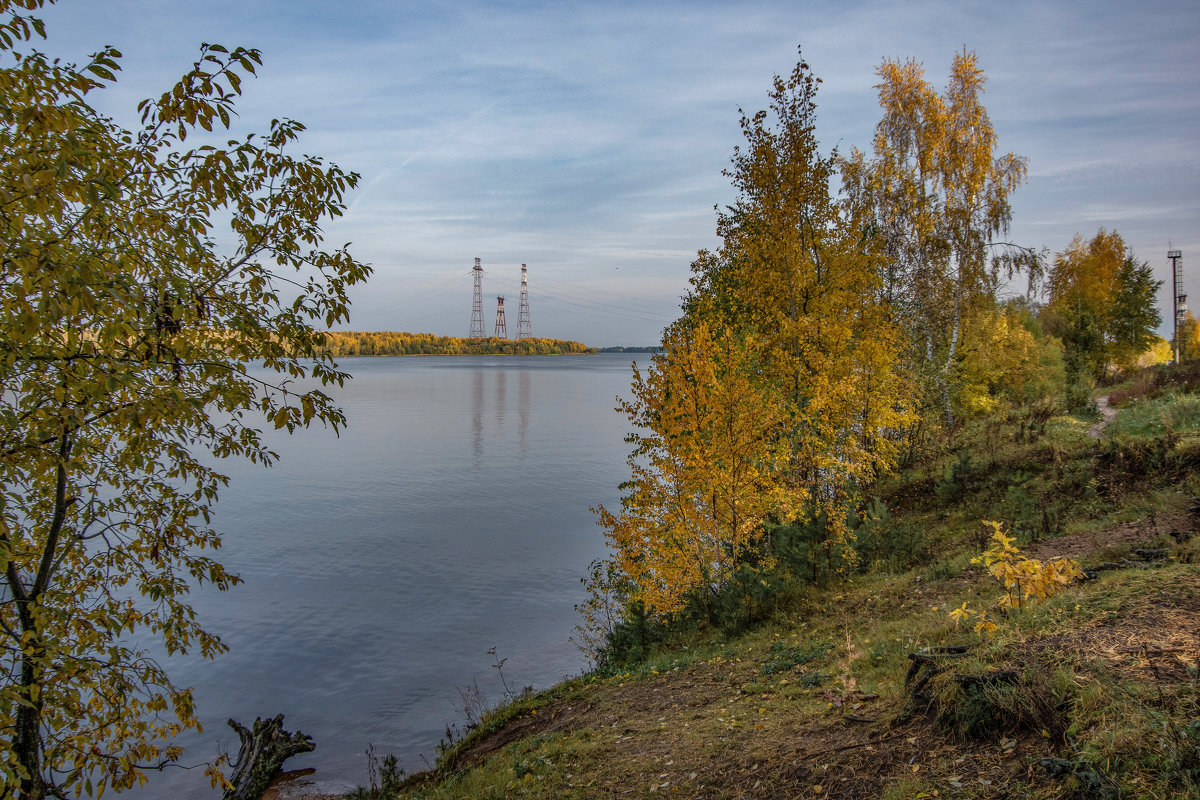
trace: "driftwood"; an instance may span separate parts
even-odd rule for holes
[[[230,718],[227,724],[238,733],[241,743],[230,788],[223,794],[223,800],[260,800],[271,780],[287,759],[300,753],[313,751],[316,747],[311,737],[300,732],[290,733],[282,729],[283,714],[267,720],[257,717],[252,731]]]

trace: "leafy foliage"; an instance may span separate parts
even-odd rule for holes
[[[1178,329],[1179,355],[1181,360],[1195,360],[1200,359],[1200,321],[1190,309],[1179,323]]]
[[[679,613],[693,597],[719,617],[753,617],[762,579],[754,573],[771,569],[766,526],[827,509],[829,539],[853,562],[842,507],[850,484],[867,481],[892,462],[899,447],[894,434],[911,419],[894,366],[897,338],[879,293],[878,255],[858,233],[864,221],[852,207],[838,204],[829,192],[834,160],[819,153],[814,131],[816,79],[802,61],[788,78],[776,78],[769,109],[741,119],[745,148],[736,149],[729,175],[738,193],[737,203],[719,217],[720,251],[698,255],[684,317],[669,328],[646,376],[635,370],[632,399],[619,406],[638,428],[620,513],[597,509],[612,546],[614,571],[623,577],[628,596],[654,615]],[[741,607],[719,609],[711,602],[718,598]],[[736,583],[742,591],[722,594],[723,587]]]
[[[1046,314],[1051,330],[1061,336],[1066,347],[1068,362],[1076,371],[1084,371],[1096,377],[1105,375],[1111,365],[1123,369],[1131,368],[1156,339],[1154,332],[1162,320],[1156,306],[1156,295],[1163,282],[1155,280],[1148,262],[1138,262],[1117,232],[1101,229],[1087,243],[1077,234],[1070,246],[1056,255],[1047,282],[1049,297]]]
[[[778,391],[753,377],[754,339],[736,340],[730,331],[717,340],[704,322],[691,330],[678,326],[667,333],[663,353],[655,355],[646,379],[635,366],[632,401],[622,401],[621,407],[645,433],[631,436],[635,448],[628,461],[632,473],[619,515],[599,507],[599,519],[610,541],[616,571],[628,580],[633,597],[658,614],[680,611],[695,590],[713,591],[728,582],[762,535],[762,521],[772,512],[790,513],[797,495],[774,478],[786,454],[787,441],[776,434],[787,418]]]
[[[982,309],[973,313],[964,326],[963,341],[951,369],[951,399],[956,415],[969,420],[998,410],[1005,405],[1028,406],[1061,393],[1066,383],[1061,343],[1055,338],[1036,334],[1026,326],[1018,310],[1011,307]]]
[[[876,129],[872,159],[856,148],[841,166],[848,195],[868,212],[886,260],[883,289],[908,340],[907,363],[925,390],[927,405],[939,402],[948,420],[952,419],[950,376],[962,338],[962,324],[976,308],[992,305],[1000,281],[1023,269],[1034,285],[1042,273],[1039,254],[999,240],[1009,229],[1012,213],[1010,195],[1026,180],[1026,159],[1011,153],[995,157],[998,139],[981,99],[986,79],[974,53],[965,50],[954,57],[947,89],[939,95],[927,81],[919,62],[885,59],[877,70],[879,101],[884,115]]]
[[[850,523],[853,530],[855,547],[859,555],[860,569],[877,571],[888,570],[899,572],[918,562],[925,555],[926,543],[920,528],[900,521],[894,518],[882,500],[875,498],[859,514],[853,515]]]
[[[339,215],[358,176],[288,150],[304,126],[277,119],[266,136],[188,147],[188,134],[229,126],[242,79],[261,63],[258,51],[205,44],[191,70],[158,98],[140,103],[141,126],[129,131],[94,109],[90,97],[115,81],[121,53],[108,46],[81,67],[16,49],[45,27],[22,11],[39,8],[41,0],[3,1],[0,54],[11,59],[0,71],[0,515],[0,674],[0,776],[6,792],[30,798],[125,788],[145,780],[145,770],[176,761],[181,753],[171,737],[198,726],[189,690],[173,686],[161,666],[128,643],[135,637],[157,636],[169,654],[195,650],[209,658],[225,649],[219,638],[201,627],[186,601],[191,584],[208,582],[223,590],[238,583],[210,554],[222,544],[208,517],[225,479],[212,458],[243,457],[266,464],[275,458],[254,426],[256,417],[288,432],[316,421],[338,428],[345,420],[328,395],[316,388],[294,389],[293,380],[338,385],[347,377],[319,352],[322,328],[347,319],[348,290],[371,273],[344,249],[322,250],[321,220]],[[251,360],[280,377],[270,383],[247,372]],[[233,248],[218,247],[216,239],[233,237]]]
[[[1042,601],[1059,593],[1062,589],[1083,578],[1084,574],[1078,563],[1069,558],[1057,558],[1044,563],[1038,560],[1027,558],[1013,545],[1014,539],[1004,534],[1000,522],[989,521],[984,524],[991,527],[993,545],[981,556],[972,559],[972,563],[983,563],[990,573],[1004,588],[1005,593],[1000,599],[998,605],[1002,610],[1022,608],[1029,600]]]

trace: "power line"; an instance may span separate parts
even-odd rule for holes
[[[539,298],[605,315],[611,317],[635,321],[656,323],[669,322],[677,313],[677,308],[669,312],[665,312],[631,307],[626,303],[608,303],[570,294],[540,289],[537,293]],[[516,284],[503,278],[495,277],[501,283]]]

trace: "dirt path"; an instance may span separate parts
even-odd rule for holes
[[[1088,436],[1094,439],[1099,439],[1102,432],[1117,416],[1117,410],[1110,406],[1108,396],[1101,396],[1096,399],[1098,409],[1101,415],[1101,419],[1088,430]]]

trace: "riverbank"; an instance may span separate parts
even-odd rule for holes
[[[1200,781],[1197,674],[1200,651],[1200,498],[1200,424],[1195,383],[1174,387],[1147,383],[1114,391],[1112,423],[1097,431],[1097,415],[1054,415],[1032,434],[1022,419],[986,420],[878,488],[887,511],[891,554],[845,582],[791,587],[765,623],[733,633],[701,627],[667,634],[646,659],[572,680],[492,712],[469,735],[444,747],[436,769],[409,776],[392,797],[428,798],[575,797],[953,797],[1066,797],[1073,792],[1146,797],[1196,796]],[[988,545],[983,519],[1005,520],[1022,555],[1045,563],[1062,557],[1077,560],[1091,576],[1052,597],[1003,615],[992,607],[1004,590],[982,565],[971,563]],[[948,613],[965,605],[990,611],[998,627],[984,637]],[[947,647],[963,647],[962,653],[932,655]]]

